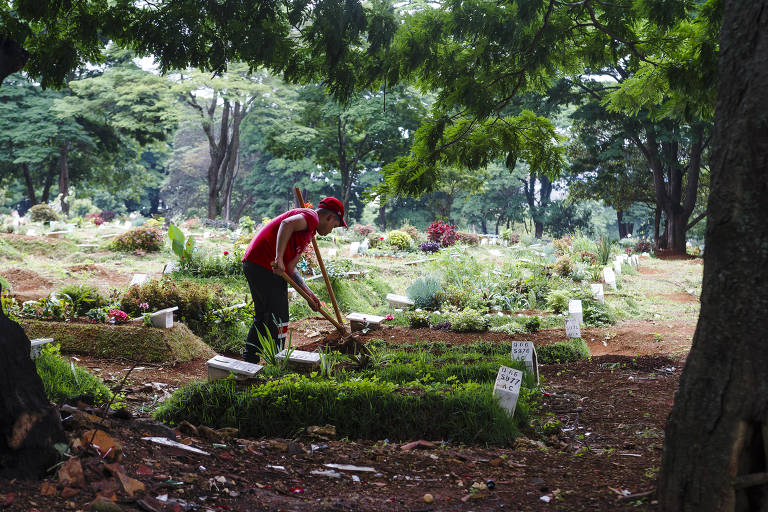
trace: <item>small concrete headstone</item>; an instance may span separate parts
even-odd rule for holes
[[[534,375],[534,376],[538,385],[539,380],[537,354],[533,342],[527,341],[512,341],[511,355],[511,359],[524,361],[527,370]]]
[[[572,339],[581,337],[580,328],[580,324],[577,318],[572,317],[568,317],[565,321],[565,325],[566,333],[567,337]]]
[[[480,241],[480,245],[488,245],[488,239],[484,237],[482,237]]]
[[[298,293],[295,289],[291,288],[288,288],[288,293],[290,301],[291,300],[295,299],[298,297]]]
[[[350,322],[352,332],[353,331],[359,331],[367,328],[370,329],[377,329],[381,327],[381,322],[384,321],[385,317],[359,313],[351,313],[346,317]]]
[[[158,311],[151,314],[151,321],[153,326],[159,328],[167,329],[173,327],[173,312],[179,310],[178,306],[164,309]]]
[[[631,256],[631,264],[635,266],[635,267],[639,267],[639,258],[636,254]]]
[[[500,366],[494,386],[492,394],[498,398],[500,406],[507,411],[510,416],[514,415],[515,410],[520,391],[523,375],[521,371],[505,366]]]
[[[180,265],[176,262],[167,262],[163,270],[163,274],[170,274],[176,271],[180,271]]]
[[[52,338],[40,338],[31,340],[31,345],[30,356],[33,360],[38,358],[41,354],[42,348],[45,344],[51,343],[55,340]]]
[[[276,355],[274,358],[284,360],[287,356],[289,364],[305,367],[315,367],[320,365],[320,354],[316,352],[303,351],[299,350],[293,350],[288,356],[288,349],[284,349]]]
[[[336,257],[337,255],[337,250],[336,248],[332,248],[327,250],[327,256],[330,257]]]
[[[27,236],[36,236],[37,234],[36,230],[32,228],[31,228],[26,231]]]
[[[598,283],[599,284],[592,284],[590,285],[593,297],[597,301],[603,303],[605,302],[604,297],[604,292],[603,285]]]
[[[605,267],[604,272],[604,279],[607,285],[613,290],[617,290],[616,276],[613,270],[609,267]]]
[[[410,299],[406,296],[394,294],[389,293],[391,294],[387,294],[386,298],[391,307],[399,307],[406,306],[406,307],[414,305],[414,301]]]
[[[569,316],[578,320],[579,324],[583,324],[583,315],[582,300],[569,300]]]
[[[52,231],[48,233],[47,232],[47,236],[55,238],[62,238],[70,232],[66,231]]]
[[[148,275],[146,274],[134,274],[130,283],[129,282],[129,286],[139,285],[143,284],[148,281]]]
[[[618,276],[622,275],[621,264],[621,262],[617,260],[613,262],[613,268],[616,275]]]
[[[208,381],[213,381],[228,378],[231,372],[236,380],[244,380],[252,378],[263,369],[263,366],[218,355],[207,361]]]
[[[350,244],[349,251],[349,255],[352,256],[357,255],[359,252],[360,246],[360,242],[353,242]]]

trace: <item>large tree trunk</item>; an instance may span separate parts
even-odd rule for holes
[[[662,509],[668,511],[739,511],[768,509],[768,354],[765,348],[765,334],[768,330],[768,225],[764,220],[768,207],[768,125],[765,118],[768,108],[768,0],[725,0],[720,50],[719,83],[711,172],[711,192],[709,199],[701,311],[693,343],[667,425],[658,496]]]
[[[539,239],[543,237],[544,224],[540,221],[534,220],[535,232],[535,236],[538,240]]]
[[[53,444],[66,442],[59,415],[46,399],[42,382],[30,357],[30,341],[19,324],[8,319],[0,306],[0,358],[2,369],[0,373],[0,453],[0,476],[6,478],[35,479],[43,476],[47,469],[55,465],[59,456]]]
[[[29,167],[28,163],[23,163],[22,166],[23,174],[27,191],[27,195],[29,199],[32,206],[37,204],[33,182],[30,174]]]
[[[68,162],[68,144],[65,144],[61,149],[59,164],[59,180],[58,182],[62,213],[65,215],[69,215],[69,203],[68,199],[69,193],[69,186],[70,180]]]
[[[55,168],[53,163],[49,168],[45,178],[41,199],[41,203],[45,203],[49,202],[50,196],[50,190],[53,183],[53,178],[55,174]]]
[[[5,78],[11,74],[21,70],[26,63],[29,57],[29,53],[25,50],[14,40],[0,36],[0,86]]]

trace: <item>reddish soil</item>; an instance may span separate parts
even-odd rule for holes
[[[114,497],[124,511],[231,510],[351,511],[370,510],[395,511],[533,510],[546,507],[556,510],[634,510],[642,503],[654,510],[655,477],[660,466],[664,425],[679,378],[680,362],[662,357],[599,356],[576,364],[542,366],[544,397],[541,412],[562,422],[557,435],[518,438],[514,447],[488,447],[466,446],[435,439],[436,447],[410,451],[382,441],[324,440],[299,433],[294,439],[238,439],[235,432],[175,433],[180,441],[211,453],[207,455],[188,454],[140,440],[143,435],[161,435],[160,427],[131,420],[110,418],[103,429],[123,446],[123,458],[111,469],[95,454],[78,453],[86,476],[82,487],[63,485],[53,477],[43,482],[0,482],[0,502],[9,502],[6,511],[86,510],[98,493]],[[338,471],[340,478],[311,474],[329,463],[371,466],[374,472]],[[121,469],[144,486],[128,481],[137,490],[131,498],[113,474]],[[77,439],[92,423],[73,428],[69,436]],[[486,484],[491,480],[492,490],[469,491],[474,484]],[[425,503],[424,494],[431,494],[435,502]],[[43,496],[42,488],[52,495]]]
[[[132,275],[106,269],[98,264],[83,264],[70,266],[65,268],[71,273],[81,273],[88,274],[97,279],[100,287],[122,287],[127,285],[130,281]]]
[[[641,274],[647,275],[656,274],[661,274],[665,273],[661,270],[653,268],[641,266],[636,270]]]
[[[689,293],[681,292],[666,294],[661,294],[660,296],[668,300],[681,303],[694,303],[699,302],[698,296],[693,295]]]
[[[2,271],[1,275],[10,282],[13,290],[13,295],[18,301],[23,302],[29,300],[35,300],[41,297],[45,297],[49,294],[49,290],[53,283],[34,271],[17,267],[13,267]]]

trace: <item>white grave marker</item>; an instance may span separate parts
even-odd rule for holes
[[[360,242],[352,242],[349,249],[349,255],[352,256],[357,255],[359,251],[360,247]]]
[[[381,327],[381,322],[385,320],[385,317],[374,315],[358,313],[353,312],[346,317],[350,322],[352,332],[353,331],[358,331],[366,328],[373,329],[377,329]]]
[[[521,371],[505,366],[500,366],[494,386],[493,391],[493,395],[499,399],[499,404],[507,411],[510,416],[514,415],[516,404],[518,399],[523,376]]]
[[[167,262],[163,270],[163,274],[170,274],[181,269],[177,262]]]
[[[337,255],[337,250],[336,248],[332,248],[327,250],[327,256],[330,257],[336,257]]]
[[[577,318],[572,317],[568,317],[565,321],[566,334],[568,338],[580,338],[581,336],[580,329],[580,325]]]
[[[178,306],[164,309],[153,313],[150,315],[152,324],[154,327],[166,329],[173,327],[173,312],[179,310]]]
[[[30,356],[32,360],[36,359],[40,357],[43,345],[54,342],[54,338],[39,338],[30,340],[31,341],[31,345]]]
[[[243,380],[253,378],[258,372],[262,370],[263,366],[218,355],[206,362],[208,373],[208,380],[213,381],[228,378],[231,372],[236,380]]]
[[[579,325],[583,323],[583,315],[582,300],[569,300],[569,306],[568,304],[569,312],[569,316],[578,320]]]
[[[300,365],[305,367],[309,366],[312,367],[320,365],[320,354],[316,352],[303,351],[299,350],[293,350],[288,356],[288,349],[284,349],[275,356],[276,359],[284,360],[287,356],[289,364]]]
[[[605,302],[604,297],[604,292],[603,285],[598,283],[599,284],[592,284],[590,285],[593,297],[597,301],[603,303]]]
[[[614,271],[617,276],[622,274],[621,267],[621,262],[617,260],[613,262],[613,265]]]
[[[390,306],[395,307],[400,307],[404,306],[406,307],[414,305],[414,301],[410,299],[406,296],[394,294],[389,293],[391,294],[387,294],[386,299],[390,305]]]
[[[613,290],[617,290],[616,276],[613,270],[609,267],[605,267],[604,272],[604,279],[607,285]]]
[[[527,341],[513,341],[511,351],[511,359],[524,361],[527,370],[534,375],[534,376],[538,385],[539,380],[537,356],[533,342]]]
[[[134,274],[130,283],[129,286],[139,285],[143,284],[148,281],[148,275],[146,274]]]

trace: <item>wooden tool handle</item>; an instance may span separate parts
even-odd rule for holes
[[[312,298],[309,295],[306,291],[302,288],[289,276],[284,272],[280,272],[280,274],[303,298],[309,302],[313,302]],[[341,323],[336,321],[330,314],[321,307],[317,310],[340,331],[343,333],[347,333],[345,329]]]
[[[327,290],[333,306],[339,324],[343,324],[341,313],[326,270],[315,236],[313,234],[312,241],[313,247],[324,279]],[[295,187],[295,195],[300,208],[304,206],[304,203],[301,191],[299,187]]]

